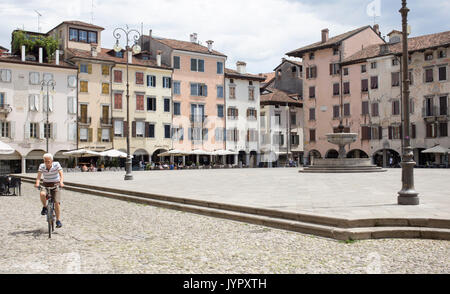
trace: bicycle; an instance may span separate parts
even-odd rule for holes
[[[56,215],[55,212],[55,204],[54,197],[51,192],[59,188],[59,184],[52,187],[47,187],[40,185],[40,189],[39,190],[45,189],[46,190],[47,208],[47,216],[48,228],[49,238],[51,238],[51,235],[55,228]]]

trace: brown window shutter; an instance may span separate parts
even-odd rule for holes
[[[391,141],[392,139],[392,128],[390,125],[388,128],[388,137]]]
[[[88,64],[88,74],[92,74],[92,64]]]
[[[136,121],[133,121],[132,124],[132,137],[136,137]]]
[[[313,77],[316,78],[317,76],[317,66],[314,66],[313,69]]]
[[[306,79],[309,79],[310,68],[308,67],[306,70]]]
[[[333,64],[330,64],[330,75],[334,74],[333,73]]]
[[[88,142],[93,142],[93,130],[94,129],[90,128],[88,130]]]
[[[128,121],[124,121],[123,124],[123,128],[124,128],[123,132],[123,136],[126,137],[128,136],[129,129],[128,126]]]
[[[399,127],[400,130],[399,131],[400,135],[400,139],[403,139],[403,128],[401,124]]]
[[[378,128],[379,138],[377,139],[382,140],[383,136],[383,129],[380,125]]]
[[[145,122],[145,137],[148,138],[150,137],[150,126],[148,122]]]
[[[416,126],[417,125],[413,124],[411,126],[411,138],[415,139],[416,137]]]
[[[98,137],[97,135],[97,142],[101,142],[102,140],[102,129],[100,128],[96,129],[98,130],[97,133]]]

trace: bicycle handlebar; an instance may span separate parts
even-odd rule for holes
[[[41,186],[40,184],[38,189],[40,190],[44,189],[53,190],[57,190],[55,189],[60,188],[60,185],[56,185],[52,187],[46,187],[42,185]]]

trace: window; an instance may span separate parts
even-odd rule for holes
[[[114,96],[114,109],[121,110],[122,108],[122,93],[115,93]]]
[[[148,132],[147,137],[150,138],[155,138],[155,125],[153,124],[148,124]]]
[[[309,98],[315,98],[315,87],[313,86],[311,87],[309,87]]]
[[[438,71],[439,73],[439,81],[446,81],[447,79],[447,70],[446,66],[442,66],[444,67],[439,67]]]
[[[414,114],[415,109],[414,106],[414,101],[411,97],[410,100],[409,110],[410,114]]]
[[[367,65],[361,65],[361,73],[365,73],[367,71],[366,66]]]
[[[101,141],[104,142],[109,142],[110,140],[110,129],[108,128],[102,128],[101,131]]]
[[[426,97],[425,100],[425,110],[424,108],[425,113],[425,117],[433,116],[434,114],[434,108],[433,101],[433,97]]]
[[[79,30],[75,29],[70,28],[69,31],[69,41],[78,41],[78,31]]]
[[[142,94],[136,94],[136,110],[139,111],[144,111],[144,95]]]
[[[40,74],[36,72],[30,72],[29,75],[29,81],[30,85],[39,85],[40,83]]]
[[[334,83],[333,86],[333,94],[334,96],[339,95],[339,83]]]
[[[309,55],[309,59],[312,60],[314,60],[315,54],[314,56],[314,52],[311,52]]]
[[[68,99],[68,113],[71,114],[76,114],[77,110],[77,102],[75,97],[70,97],[70,96],[66,99]]]
[[[315,129],[310,129],[309,132],[310,142],[315,142],[316,140],[316,134]]]
[[[369,113],[369,102],[367,101],[362,101],[362,115],[368,115]]]
[[[371,69],[376,69],[377,67],[377,62],[372,62],[371,65]]]
[[[275,115],[275,119],[274,124],[276,126],[280,126],[281,124],[281,115],[280,113],[276,113]]]
[[[156,111],[156,97],[147,97],[147,111]]]
[[[182,141],[184,140],[184,132],[183,128],[172,128],[172,138],[173,140]]]
[[[164,100],[164,112],[170,112],[170,99],[166,98]]]
[[[180,115],[181,113],[181,106],[180,102],[174,102],[174,115]]]
[[[409,81],[410,85],[413,85],[413,79],[414,81],[413,76],[413,72],[411,71],[409,71]]]
[[[340,109],[339,105],[334,105],[333,108],[333,119],[339,118],[340,116]]]
[[[393,72],[395,73],[391,73],[391,83],[392,87],[398,87],[400,84],[400,72]]]
[[[117,83],[122,83],[122,71],[118,70],[114,70],[114,82]]]
[[[180,69],[180,57],[178,56],[174,56],[173,59],[173,65],[174,69]]]
[[[350,116],[350,103],[346,103],[342,106],[344,106],[344,116]]]
[[[379,104],[377,103],[373,103],[372,106],[372,116],[374,117],[378,117],[379,115]]]
[[[88,128],[80,128],[80,141],[83,142],[87,142],[89,138],[88,133]]]
[[[372,77],[371,78],[371,89],[378,89],[378,76],[374,76]]]
[[[10,123],[8,122],[3,122],[5,121],[1,122],[0,123],[0,137],[6,138],[10,137],[9,131],[10,127]]]
[[[256,120],[257,118],[257,110],[252,108],[249,108],[247,111],[247,118],[250,120]]]
[[[76,88],[77,84],[77,77],[72,75],[73,76],[68,76],[68,87],[71,88]]]
[[[109,66],[107,65],[102,65],[102,75],[107,76],[109,75]]]
[[[364,79],[362,80],[361,81],[361,92],[368,92],[368,79]]]
[[[426,126],[426,138],[433,138],[437,137],[436,126],[434,123],[427,123]]]
[[[228,108],[228,112],[227,115],[229,119],[237,119],[238,117],[238,109],[233,107],[229,107],[231,108]]]
[[[388,127],[388,133],[389,139],[401,139],[402,135],[401,125],[393,125]]]
[[[109,83],[102,83],[102,94],[109,94]]]
[[[174,81],[173,86],[173,91],[174,95],[181,95],[181,83],[178,81]]]
[[[0,72],[0,81],[3,82],[9,82],[7,83],[11,82],[11,70],[5,69],[1,69]]]
[[[249,87],[249,92],[248,90],[249,96],[249,100],[254,100],[254,87]]]
[[[88,32],[88,42],[91,43],[97,43],[97,32]]]
[[[344,94],[350,94],[350,82],[344,82],[343,84],[344,90]]]
[[[433,69],[431,68],[427,69],[425,69],[425,82],[433,82]]]
[[[446,58],[447,56],[445,48],[444,50],[439,50],[438,53],[438,58]]]
[[[414,139],[416,138],[416,126],[415,124],[411,124],[411,138]]]
[[[53,74],[49,73],[44,73],[43,75],[43,79],[45,82],[49,82],[49,81],[53,80]],[[91,65],[88,65],[88,72],[91,73],[91,68],[89,66]]]
[[[443,122],[439,123],[439,137],[447,137],[448,135],[448,122]]]
[[[349,72],[349,68],[344,68],[343,70],[343,74],[344,76],[348,76]]]
[[[39,95],[35,94],[31,94],[30,96],[29,94],[29,110],[32,111],[38,111],[39,109]],[[2,98],[2,104],[4,103]],[[1,97],[1,92],[0,95]]]
[[[171,126],[169,125],[164,125],[164,138],[169,139],[171,138]]]
[[[337,48],[333,48],[333,55],[338,55],[339,53],[339,49]]]
[[[367,126],[361,126],[361,139],[364,140],[370,140],[371,138],[371,127]]]
[[[399,115],[400,113],[400,101],[398,100],[396,100],[392,102],[392,115]]]
[[[163,77],[163,88],[171,88],[171,78],[169,77]]]
[[[77,31],[79,32],[78,41],[81,42],[86,42],[87,44],[88,40],[88,35],[87,31],[81,30]]]
[[[30,123],[30,138],[39,138],[39,123]]]
[[[224,105],[217,105],[217,115],[219,118],[223,118],[224,116]]]
[[[295,126],[297,124],[296,113],[290,113],[290,118],[291,122],[290,122],[292,126]]]
[[[191,59],[191,71],[202,72],[204,72],[204,60],[200,59]]]
[[[147,87],[156,87],[156,76],[152,75],[147,75]]]
[[[203,84],[195,83],[191,83],[191,96],[202,96],[207,97],[207,85]]]
[[[217,87],[217,98],[223,98],[224,96],[224,90],[223,86],[219,85]]]
[[[315,108],[310,108],[309,111],[309,119],[310,121],[314,121],[315,119]]]
[[[330,64],[330,75],[335,75],[340,74],[340,65],[337,63],[333,63],[335,64]]]
[[[237,129],[230,129],[226,131],[226,133],[227,141],[238,142],[239,140],[239,130]]]
[[[266,118],[265,113],[260,113],[260,126],[261,128],[265,128],[266,122]]]
[[[306,78],[309,79],[316,78],[317,76],[317,67],[315,66],[310,66],[312,67],[307,67],[306,74]]]
[[[392,61],[392,66],[396,66],[399,65],[399,59],[395,58],[393,58]]]
[[[424,57],[425,55],[425,60],[428,61],[432,60],[433,58],[433,53],[431,52],[427,53],[425,53]]]
[[[223,128],[216,128],[215,131],[215,141],[218,142],[223,142],[225,137],[225,129]]]
[[[145,122],[143,121],[135,121],[135,136],[137,137],[141,137],[141,138],[145,137]]]
[[[253,129],[248,129],[247,132],[247,142],[257,142],[258,140],[258,134],[257,130]]]
[[[217,62],[217,74],[223,74],[223,62]]]
[[[120,52],[115,52],[115,57],[119,58],[123,58],[124,56],[124,51],[118,51]]]
[[[300,136],[296,134],[298,133],[291,133],[290,139],[290,143],[291,145],[295,145],[295,146],[299,145],[300,141]]]
[[[136,82],[135,80],[136,85],[143,85],[144,83],[144,73],[142,72],[136,72],[135,74]]]
[[[280,132],[278,132],[273,135],[273,144],[281,146],[285,145],[284,144],[284,135]]]
[[[445,116],[449,115],[448,114],[448,102],[447,104],[448,99],[447,96],[443,96],[439,97],[439,114]]]
[[[85,93],[89,92],[88,91],[88,81],[80,81],[80,92]]]

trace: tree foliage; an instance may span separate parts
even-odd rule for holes
[[[48,58],[53,56],[58,47],[58,41],[50,36],[45,37],[43,36],[35,36],[29,35],[22,30],[18,30],[13,33],[13,37],[12,50],[14,52],[20,52],[23,44],[25,47],[26,54],[31,54],[38,55],[39,48],[43,48],[45,51],[44,55]]]

